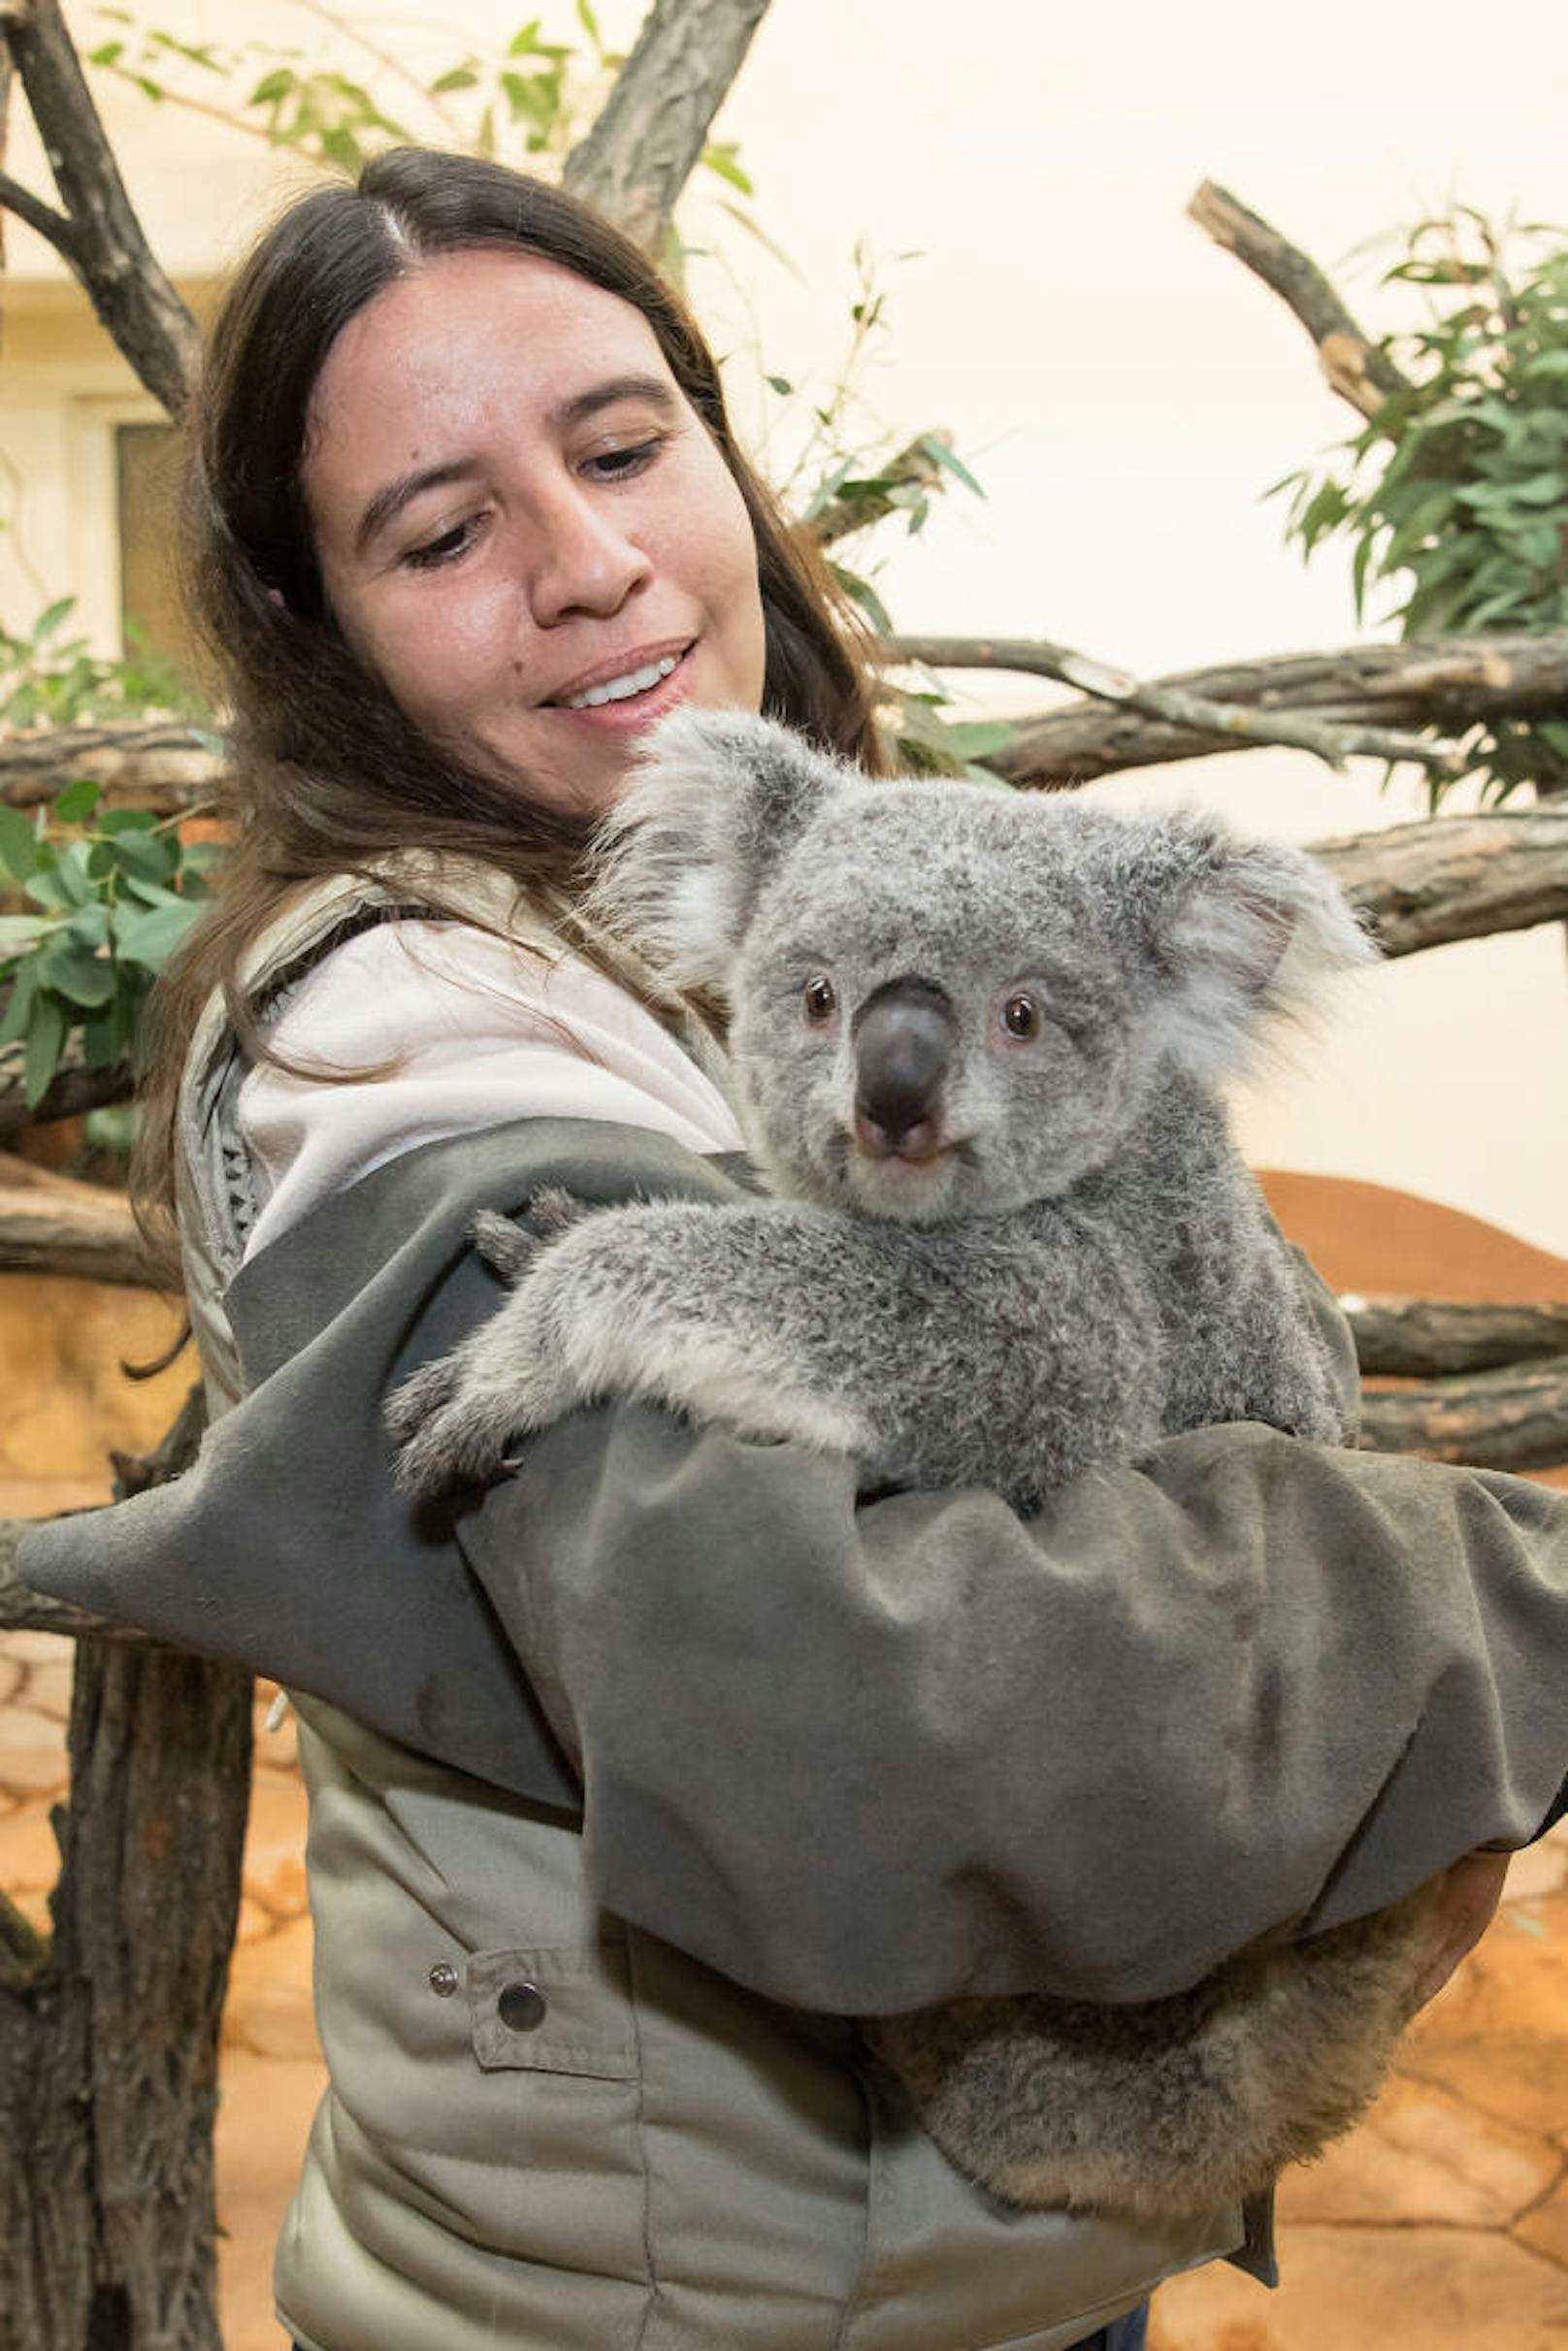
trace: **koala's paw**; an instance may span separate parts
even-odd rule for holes
[[[383,1422],[396,1450],[394,1476],[399,1490],[417,1496],[429,1496],[462,1474],[457,1459],[461,1447],[461,1416],[453,1411],[462,1377],[461,1350],[421,1368],[397,1388],[384,1408]]]
[[[593,1210],[593,1204],[581,1200],[562,1188],[550,1187],[534,1195],[529,1204],[526,1224],[494,1211],[480,1211],[474,1219],[470,1233],[478,1254],[485,1263],[515,1287],[531,1268],[540,1251]]]
[[[397,1389],[386,1409],[385,1421],[397,1449],[393,1477],[400,1491],[426,1500],[458,1485],[487,1481],[505,1466],[508,1443],[514,1433],[511,1416],[477,1409],[465,1382],[459,1355],[422,1369]]]

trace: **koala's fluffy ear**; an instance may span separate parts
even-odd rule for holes
[[[1304,1019],[1316,1009],[1330,976],[1376,963],[1379,954],[1326,868],[1309,854],[1285,844],[1239,841],[1212,819],[1176,819],[1166,833],[1172,855],[1154,896],[1155,955],[1166,992],[1161,1011],[1165,1046],[1179,1063],[1200,1078],[1212,1078],[1244,1061],[1275,1025]]]
[[[722,987],[765,879],[831,797],[850,786],[854,772],[776,724],[741,713],[681,709],[653,730],[625,794],[596,838],[597,875],[585,905],[589,918],[634,945],[671,988]]]

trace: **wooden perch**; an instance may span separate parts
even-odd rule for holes
[[[596,209],[649,252],[660,247],[676,201],[705,144],[711,124],[741,65],[769,0],[655,0],[599,119],[567,159],[562,180],[568,191]]]
[[[209,800],[230,775],[228,762],[208,734],[176,721],[150,720],[114,725],[49,728],[9,735],[0,745],[0,803],[26,808],[51,801],[73,780],[85,777],[99,784],[117,805],[134,805],[170,815]]]
[[[1216,666],[1152,680],[1155,690],[1255,710],[1315,717],[1331,726],[1409,727],[1440,726],[1458,734],[1489,718],[1556,715],[1568,701],[1568,631],[1343,648]],[[1014,719],[1015,740],[985,763],[1008,780],[1029,788],[1063,790],[1110,773],[1252,747],[1236,733],[1204,733],[1096,700],[1077,700]],[[1013,645],[996,639],[908,637],[889,640],[889,658],[918,659],[951,669],[1008,669]]]
[[[931,668],[991,668],[1050,676],[1089,694],[1192,735],[1239,747],[1271,744],[1302,749],[1340,769],[1351,756],[1368,756],[1393,762],[1414,762],[1454,775],[1463,771],[1463,753],[1457,744],[1363,726],[1343,727],[1282,710],[1269,711],[1212,701],[1177,684],[1142,681],[1066,646],[1040,638],[995,640],[902,636],[883,642],[889,662],[920,662]]]
[[[1397,957],[1462,940],[1528,929],[1568,916],[1568,810],[1544,808],[1523,813],[1444,818],[1311,844],[1368,921],[1386,956]]]
[[[1393,1296],[1341,1296],[1338,1303],[1350,1322],[1362,1374],[1425,1379],[1485,1370],[1568,1354],[1568,1303],[1530,1304],[1459,1302]]]
[[[24,1094],[24,1049],[19,1043],[0,1049],[0,1150],[13,1143],[28,1127],[81,1115],[87,1111],[132,1098],[136,1077],[126,1062],[93,1070],[83,1065],[79,1043],[68,1043],[58,1070],[36,1107],[29,1108]]]
[[[1188,206],[1189,215],[1284,300],[1314,342],[1323,375],[1331,388],[1367,419],[1375,416],[1387,398],[1412,389],[1408,379],[1381,347],[1363,333],[1320,267],[1223,187],[1207,181],[1201,184]]]
[[[1364,1391],[1360,1442],[1364,1450],[1421,1454],[1444,1462],[1517,1471],[1568,1464],[1568,1356],[1559,1355],[1545,1361],[1415,1388]]]
[[[195,376],[201,340],[194,319],[157,262],[135,215],[57,0],[0,0],[0,28],[30,106],[64,211],[57,212],[8,178],[0,179],[0,201],[52,244],[87,292],[96,314],[153,397],[176,418],[182,412]]]
[[[126,1199],[119,1192],[63,1178],[10,1155],[0,1155],[0,1269],[59,1275],[132,1288],[157,1288],[163,1286]]]
[[[1568,703],[1568,631],[1553,634],[1443,640],[1421,645],[1367,645],[1228,664],[1152,680],[1153,690],[1253,710],[1315,718],[1332,728],[1413,729],[1430,725],[1457,734],[1488,718],[1552,715]],[[77,774],[100,780],[110,800],[172,813],[212,798],[227,784],[230,772],[208,733],[170,720],[37,732],[0,741],[0,801],[25,807],[51,800]],[[1013,720],[1017,739],[984,763],[1006,779],[1031,789],[1068,788],[1111,772],[1256,747],[1236,731],[1209,735],[1127,706],[1090,697]],[[1020,640],[903,637],[884,641],[881,658],[961,669],[1009,669]],[[1021,640],[1031,655],[1040,640]]]

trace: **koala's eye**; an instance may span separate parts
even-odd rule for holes
[[[1016,1038],[1028,1040],[1038,1035],[1041,1024],[1041,1012],[1036,998],[1029,992],[1019,992],[1007,999],[1002,1012],[1003,1024],[1009,1034]]]
[[[819,974],[807,982],[802,995],[803,1010],[808,1021],[820,1024],[829,1020],[837,1008],[837,997],[831,981],[824,975]]]

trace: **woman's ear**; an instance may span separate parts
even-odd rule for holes
[[[656,971],[673,988],[722,987],[764,881],[830,799],[853,785],[853,773],[777,724],[743,713],[682,709],[654,729],[627,790],[600,832],[598,874],[586,903],[589,916],[635,943]]]

